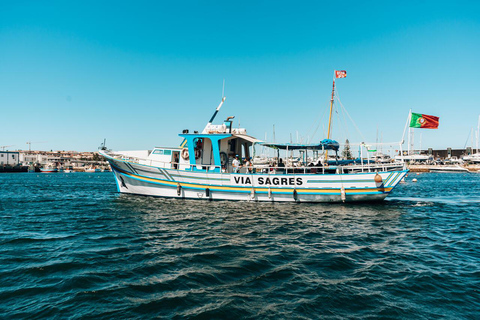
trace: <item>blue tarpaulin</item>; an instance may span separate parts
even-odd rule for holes
[[[330,150],[339,151],[339,144],[337,141],[329,139],[323,139],[320,143],[316,144],[309,144],[287,143],[270,143],[266,142],[264,143],[260,143],[260,145],[276,149],[287,150],[285,149],[292,150]]]

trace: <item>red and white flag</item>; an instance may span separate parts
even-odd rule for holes
[[[344,70],[335,70],[335,77],[338,78],[345,78],[347,76],[347,72]]]

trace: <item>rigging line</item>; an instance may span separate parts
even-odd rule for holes
[[[340,115],[337,110],[335,112],[338,124],[341,126],[342,125],[341,122]],[[342,130],[339,130],[340,134],[339,132],[339,137],[342,137]],[[339,140],[338,138],[335,140]],[[333,133],[334,132],[330,133],[333,134]]]
[[[345,130],[345,140],[348,139],[349,135],[348,129],[348,125],[346,120],[345,115],[343,108],[341,108],[341,113],[343,118],[341,118],[343,122],[343,125],[345,129],[344,132]]]
[[[341,102],[338,92],[336,92],[336,96],[339,103],[341,107],[340,109],[343,117],[344,122],[343,123],[346,133],[346,138],[347,140],[350,135],[348,131],[348,124],[345,115],[345,109],[342,103]]]
[[[345,130],[346,134],[346,138],[347,140],[350,135],[348,129],[348,125],[347,120],[345,116],[345,109],[342,104],[340,109],[343,117],[343,123]]]
[[[311,132],[312,128],[317,124],[317,128],[318,128],[318,124],[321,120],[323,117],[325,113],[325,108],[322,114],[322,112],[318,112],[317,115],[317,116],[313,122],[311,124],[308,130],[307,129],[307,134]],[[324,108],[319,108],[319,110],[321,110]]]
[[[323,119],[327,111],[327,110],[325,107],[323,114],[322,113],[317,123],[317,125],[312,135],[310,135],[311,139],[310,141],[314,139],[316,132],[317,134],[318,129],[322,123],[322,119]],[[325,133],[325,129],[323,124],[322,127],[324,132],[324,136],[326,136]]]
[[[464,146],[464,150],[466,148],[467,144],[471,137],[472,132],[470,131],[467,137],[467,139]],[[473,146],[473,142],[472,140],[472,144]],[[472,129],[473,131],[473,128]]]
[[[346,140],[347,140],[349,135],[348,130],[348,124],[345,118],[344,110],[343,106],[341,109],[340,107],[340,112],[338,116],[339,120],[339,122],[341,122],[342,127],[343,125],[344,130],[342,130],[343,134],[343,139]],[[341,117],[342,115],[343,117],[343,118]]]
[[[337,121],[341,124],[342,128],[342,135],[343,139],[347,140],[349,136],[348,125],[346,119],[343,105],[341,105],[341,101],[339,99],[338,94],[338,92],[336,96],[338,101],[340,102],[340,108],[336,108],[340,110],[340,113],[337,111],[336,110],[339,121]],[[340,115],[341,113],[341,117]]]
[[[318,130],[319,127],[322,122],[323,118],[325,117],[326,109],[324,109],[323,113],[318,114],[320,115],[317,121],[312,124],[312,128],[315,123],[317,124],[314,130],[312,135],[310,135],[312,140]],[[310,133],[310,130],[307,132]]]
[[[337,99],[340,104],[343,109],[344,107],[345,112],[350,120],[351,120],[355,128],[364,141],[366,140],[365,138],[354,121],[348,112],[346,108],[345,108],[340,100],[339,96],[337,94]]]

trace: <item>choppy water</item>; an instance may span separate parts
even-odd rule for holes
[[[309,319],[313,318],[354,319],[394,318],[399,319],[479,319],[480,313],[480,174],[424,174],[417,176],[418,182],[401,184],[384,203],[355,205],[331,204],[267,204],[236,202],[209,202],[161,199],[117,194],[111,173],[53,174],[0,174],[0,318],[46,318],[145,319],[149,318],[248,319]]]

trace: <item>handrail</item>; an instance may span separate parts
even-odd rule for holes
[[[326,170],[334,168],[339,168],[339,171],[334,173],[343,173],[358,170],[370,172],[380,169],[387,172],[389,168],[397,167],[404,164],[400,162],[393,162],[391,163],[370,163],[352,164],[344,166],[304,166],[306,165],[298,166],[289,166],[285,165],[284,167],[272,166],[268,164],[262,164],[247,166],[243,165],[238,168],[246,168],[249,173],[254,174],[263,172],[258,172],[266,169],[269,174],[273,171],[274,173],[281,172],[296,174],[300,173],[307,174],[311,174],[313,168],[316,172],[319,171],[324,175]],[[177,162],[179,163],[130,156],[126,156],[121,154],[107,153],[107,155],[115,159],[139,163],[142,161],[146,164],[152,166],[155,164],[161,164],[166,168],[171,165],[178,164],[177,170],[181,166],[190,171],[194,168],[201,167],[205,167],[206,172],[218,169],[222,174],[228,172],[222,172],[224,167],[212,164],[188,164]]]

